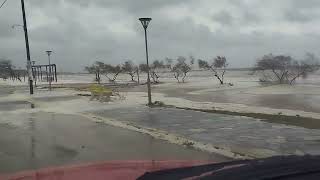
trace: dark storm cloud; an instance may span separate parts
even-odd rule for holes
[[[131,59],[137,62],[144,62],[144,51],[143,30],[137,19],[141,16],[150,16],[154,19],[149,26],[150,54],[150,59],[160,59],[166,57],[176,57],[180,55],[192,55],[202,58],[211,58],[217,55],[224,55],[228,57],[231,66],[235,67],[239,66],[244,67],[251,66],[256,58],[268,53],[282,53],[300,56],[308,51],[318,53],[318,43],[320,39],[319,18],[320,1],[316,0],[301,1],[297,0],[271,0],[267,1],[257,0],[229,0],[223,1],[217,0],[87,0],[26,0],[26,5],[28,18],[32,59],[42,64],[47,63],[45,50],[50,49],[54,51],[53,60],[64,71],[81,71],[83,67],[97,60],[115,64],[120,63],[126,59]],[[21,24],[21,11],[19,1],[9,0],[5,7],[0,10],[0,40],[3,44],[0,49],[0,57],[11,58],[17,66],[23,67],[25,62],[24,38],[21,28],[12,29],[11,24]]]

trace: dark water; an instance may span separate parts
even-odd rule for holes
[[[206,160],[223,161],[227,159],[220,156],[202,152],[176,145],[170,144],[161,140],[157,140],[149,136],[123,129],[109,126],[99,123],[95,123],[81,116],[46,113],[27,113],[19,114],[9,113],[0,117],[0,173],[7,173],[53,166],[81,163],[110,160]]]

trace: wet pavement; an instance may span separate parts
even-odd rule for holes
[[[155,139],[150,136],[119,128],[112,127],[101,123],[96,123],[81,116],[50,113],[41,112],[35,113],[21,113],[17,114],[8,112],[1,115],[0,120],[0,173],[7,173],[53,166],[82,163],[95,162],[110,160],[203,160],[226,161],[224,157],[194,150]]]
[[[97,111],[93,113],[103,117],[111,117],[119,121],[133,123],[141,126],[164,130],[170,133],[181,135],[189,139],[205,143],[209,143],[220,148],[230,148],[231,151],[249,155],[255,157],[263,157],[277,155],[285,155],[320,154],[320,130],[311,129],[265,122],[257,119],[245,117],[216,114],[166,108],[154,108],[150,109],[142,106],[133,108],[121,108],[109,110]]]
[[[0,173],[11,172],[52,166],[110,160],[166,160],[171,159],[224,161],[228,159],[218,155],[198,151],[181,146],[170,144],[164,141],[155,139],[150,136],[127,130],[110,126],[100,123],[96,123],[75,113],[89,112],[96,115],[121,121],[162,130],[197,141],[210,144],[216,147],[230,150],[237,153],[258,157],[293,154],[320,154],[320,130],[303,128],[281,124],[270,123],[252,118],[199,112],[164,108],[148,108],[144,106],[128,104],[91,102],[87,99],[78,97],[58,90],[51,93],[46,91],[38,91],[32,98],[35,104],[23,100],[9,101],[0,101]],[[179,92],[175,89],[168,93],[176,97],[185,96],[186,99],[208,101],[208,96],[215,97],[212,101],[228,99],[232,102],[254,104],[258,102],[266,105],[270,99],[270,106],[285,106],[285,99],[278,98],[283,104],[272,104],[272,95],[265,100],[260,100],[256,96],[267,97],[266,95],[247,95],[253,98],[246,101],[246,96],[237,94],[238,90],[224,91],[228,94],[209,92],[204,92],[200,95],[188,94],[196,89],[180,88]],[[0,94],[0,99],[14,92],[11,88],[5,88]],[[305,103],[307,108],[317,107],[317,103]],[[27,94],[27,90],[23,87],[14,90]],[[294,98],[289,104],[300,103]],[[62,114],[72,111],[73,115]],[[306,96],[300,95],[305,101]],[[311,102],[317,102],[316,98]]]

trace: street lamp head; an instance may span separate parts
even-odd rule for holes
[[[140,22],[141,20],[142,25],[146,30],[149,24],[152,19],[153,18],[139,18]]]
[[[49,57],[51,55],[52,51],[46,51],[46,52],[48,55]]]

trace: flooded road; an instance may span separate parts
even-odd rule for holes
[[[307,154],[320,155],[320,130],[316,129],[310,129],[287,125],[265,122],[261,120],[247,117],[218,114],[214,114],[194,111],[182,110],[170,108],[155,108],[137,107],[135,108],[121,108],[109,110],[98,111],[93,114],[105,117],[111,117],[125,123],[131,123],[139,125],[143,127],[147,127],[164,130],[170,133],[182,135],[187,138],[200,142],[213,144],[215,147],[230,149],[231,151],[249,155],[255,157],[265,157],[279,155],[300,155]]]
[[[0,118],[0,173],[8,173],[46,167],[80,163],[95,162],[110,160],[208,160],[221,161],[226,159],[219,156],[190,149],[176,145],[167,143],[163,141],[154,139],[150,136],[119,128],[112,127],[104,124],[93,122],[81,116],[59,114],[42,112],[34,113],[21,113],[19,114],[7,112],[2,114]]]

